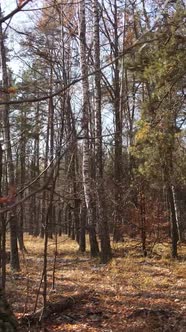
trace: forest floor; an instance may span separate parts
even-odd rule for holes
[[[56,331],[65,332],[70,331],[83,332],[87,331],[94,332],[118,332],[122,331],[129,332],[148,332],[152,331],[173,332],[186,332],[186,245],[180,246],[179,251],[180,256],[179,260],[171,260],[169,253],[169,243],[155,245],[153,254],[149,257],[143,258],[140,249],[140,242],[129,240],[122,244],[113,246],[113,259],[108,265],[102,265],[95,259],[91,259],[87,254],[83,255],[78,253],[78,247],[75,242],[70,240],[63,236],[58,239],[58,248],[54,283],[53,276],[55,245],[55,240],[49,240],[48,253],[48,292],[47,301],[54,303],[67,298],[73,299],[70,307],[61,312],[51,314],[43,323],[31,324],[27,319],[27,313],[33,312],[38,294],[38,308],[42,308],[42,284],[39,292],[39,287],[42,275],[43,257],[43,240],[26,235],[25,244],[29,254],[21,255],[21,273],[12,273],[7,267],[7,296],[19,321],[25,316],[26,324],[19,328],[21,332],[29,332],[39,331],[52,332]]]

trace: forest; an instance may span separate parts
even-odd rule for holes
[[[186,257],[186,5],[185,0],[0,0],[0,332],[60,331],[125,332],[182,332],[186,331],[186,269],[185,265]]]

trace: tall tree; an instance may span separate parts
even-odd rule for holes
[[[91,254],[93,257],[97,256],[99,251],[98,244],[96,236],[95,224],[93,206],[93,192],[91,174],[91,166],[90,161],[91,161],[90,138],[89,125],[90,117],[89,119],[90,114],[89,95],[88,69],[87,57],[86,32],[86,23],[85,4],[84,0],[80,2],[79,9],[79,26],[80,60],[80,64],[82,79],[82,117],[83,141],[83,159],[82,164],[83,184],[85,200],[87,212],[88,226],[89,235],[90,241],[90,246]]]
[[[3,114],[4,136],[5,143],[6,149],[6,156],[8,168],[8,174],[9,188],[15,188],[15,176],[13,159],[12,155],[11,138],[10,133],[9,108],[8,104],[5,104]],[[9,215],[10,228],[11,248],[11,268],[16,271],[20,270],[19,259],[17,241],[17,228],[16,211]],[[9,95],[8,90],[10,83],[7,65],[7,59],[5,43],[5,36],[2,27],[2,23],[0,23],[0,40],[1,52],[2,74],[2,86],[5,92],[3,97],[6,103],[9,99]],[[2,17],[1,5],[0,7],[0,19]],[[11,196],[11,191],[10,194]]]
[[[176,138],[180,130],[178,127],[179,119],[183,116],[182,111],[184,103],[183,90],[185,58],[185,52],[183,45],[185,38],[183,35],[182,26],[184,8],[178,8],[169,14],[169,7],[164,14],[162,22],[153,33],[154,43],[145,46],[144,49],[140,49],[136,59],[139,66],[138,69],[134,66],[144,84],[145,90],[145,101],[143,100],[141,119],[139,123],[139,129],[136,135],[136,151],[143,164],[140,163],[139,169],[147,181],[153,182],[152,176],[166,189],[170,215],[170,219],[172,243],[171,249],[173,257],[177,257],[177,244],[179,237],[179,227],[177,209],[175,195],[175,189],[180,180],[177,176],[175,160],[177,159],[176,152],[178,147]]]
[[[101,99],[101,82],[100,59],[100,33],[99,29],[100,13],[100,8],[98,0],[93,0],[93,11],[94,19],[93,23],[94,27],[94,56],[95,78],[95,148],[96,170],[96,182],[97,198],[98,220],[99,234],[101,243],[101,260],[104,264],[109,261],[111,257],[111,251],[108,225],[105,200],[105,194],[103,172],[103,153],[102,132]]]

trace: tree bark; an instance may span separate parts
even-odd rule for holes
[[[15,187],[14,168],[12,154],[11,139],[10,134],[9,111],[9,106],[6,104],[4,107],[3,115],[4,131],[4,136],[6,148],[6,153],[8,172],[9,186]],[[14,215],[14,218],[10,218],[10,222],[11,244],[11,268],[16,271],[20,271],[19,257],[17,243],[17,238],[16,215]],[[7,66],[6,51],[4,41],[4,37],[3,33],[2,24],[0,24],[0,43],[1,51],[2,73],[2,85],[4,90],[8,89],[9,85],[8,71]],[[5,101],[9,101],[9,97],[8,93],[6,93],[4,97]],[[2,18],[1,5],[0,7],[0,18]]]
[[[95,137],[96,135],[95,144],[95,148],[96,170],[96,185],[97,197],[98,219],[98,223],[99,233],[101,248],[101,262],[104,263],[108,262],[112,258],[109,233],[109,232],[105,202],[104,186],[103,171],[103,164],[102,157],[103,159],[102,136],[102,129],[101,106],[101,83],[100,60],[100,47],[99,24],[99,4],[98,0],[94,0],[93,3],[94,30],[94,56],[95,78]]]
[[[177,243],[179,238],[178,235],[178,230],[177,225],[176,214],[174,202],[174,198],[172,186],[168,184],[167,188],[168,198],[169,206],[170,210],[170,214],[171,230],[171,237],[172,241],[171,248],[172,257],[175,258],[177,258],[178,254],[177,249]]]
[[[89,137],[89,116],[90,112],[89,107],[89,84],[87,74],[88,76],[88,66],[86,56],[86,29],[85,2],[84,0],[80,2],[79,9],[79,28],[80,50],[80,63],[82,78],[83,76],[82,83],[82,99],[83,103],[82,107],[83,111],[82,119],[83,139],[83,158],[82,165],[83,185],[85,201],[87,212],[88,228],[90,243],[90,248],[91,256],[94,257],[98,256],[99,252],[98,242],[97,242],[95,226],[94,214],[93,203],[93,193],[91,179],[91,166],[90,168],[91,155]]]
[[[5,297],[4,293],[0,287],[0,332],[16,332],[17,330],[17,323],[16,319],[11,310]]]
[[[6,216],[2,215],[0,217],[0,263],[1,273],[1,277],[0,288],[1,286],[3,290],[5,290],[6,278],[6,222],[5,217]],[[0,197],[2,193],[2,180],[3,170],[2,166],[3,160],[3,151],[1,143],[0,146]]]
[[[114,229],[113,240],[117,242],[123,241],[122,226],[122,124],[120,108],[120,86],[119,65],[119,61],[118,57],[119,53],[119,47],[118,24],[118,13],[117,2],[118,1],[114,0],[114,47],[114,54],[115,62],[113,66],[113,78],[114,98],[113,103],[115,122],[115,151],[114,170],[115,192],[115,227]]]

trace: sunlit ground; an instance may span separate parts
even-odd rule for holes
[[[48,290],[47,301],[54,303],[66,297],[80,296],[80,300],[71,308],[59,314],[54,314],[46,320],[45,331],[116,331],[137,331],[174,331],[182,332],[186,331],[184,316],[186,316],[186,266],[185,262],[186,252],[186,245],[179,245],[180,260],[174,260],[170,259],[170,245],[166,243],[156,244],[149,257],[143,258],[141,250],[140,241],[128,240],[121,244],[113,244],[113,259],[108,265],[100,265],[98,259],[90,259],[88,253],[83,255],[78,253],[78,245],[73,241],[69,240],[66,236],[58,237],[57,259],[54,273],[55,240],[49,240],[48,249]],[[25,245],[29,254],[20,254],[21,262],[21,273],[12,273],[7,264],[7,291],[8,297],[18,318],[33,311],[36,306],[36,297],[38,296],[37,309],[41,308],[43,303],[43,285],[41,281],[43,262],[43,239],[35,238],[27,235],[25,239]],[[21,331],[44,331],[43,327],[33,326],[24,326]]]

